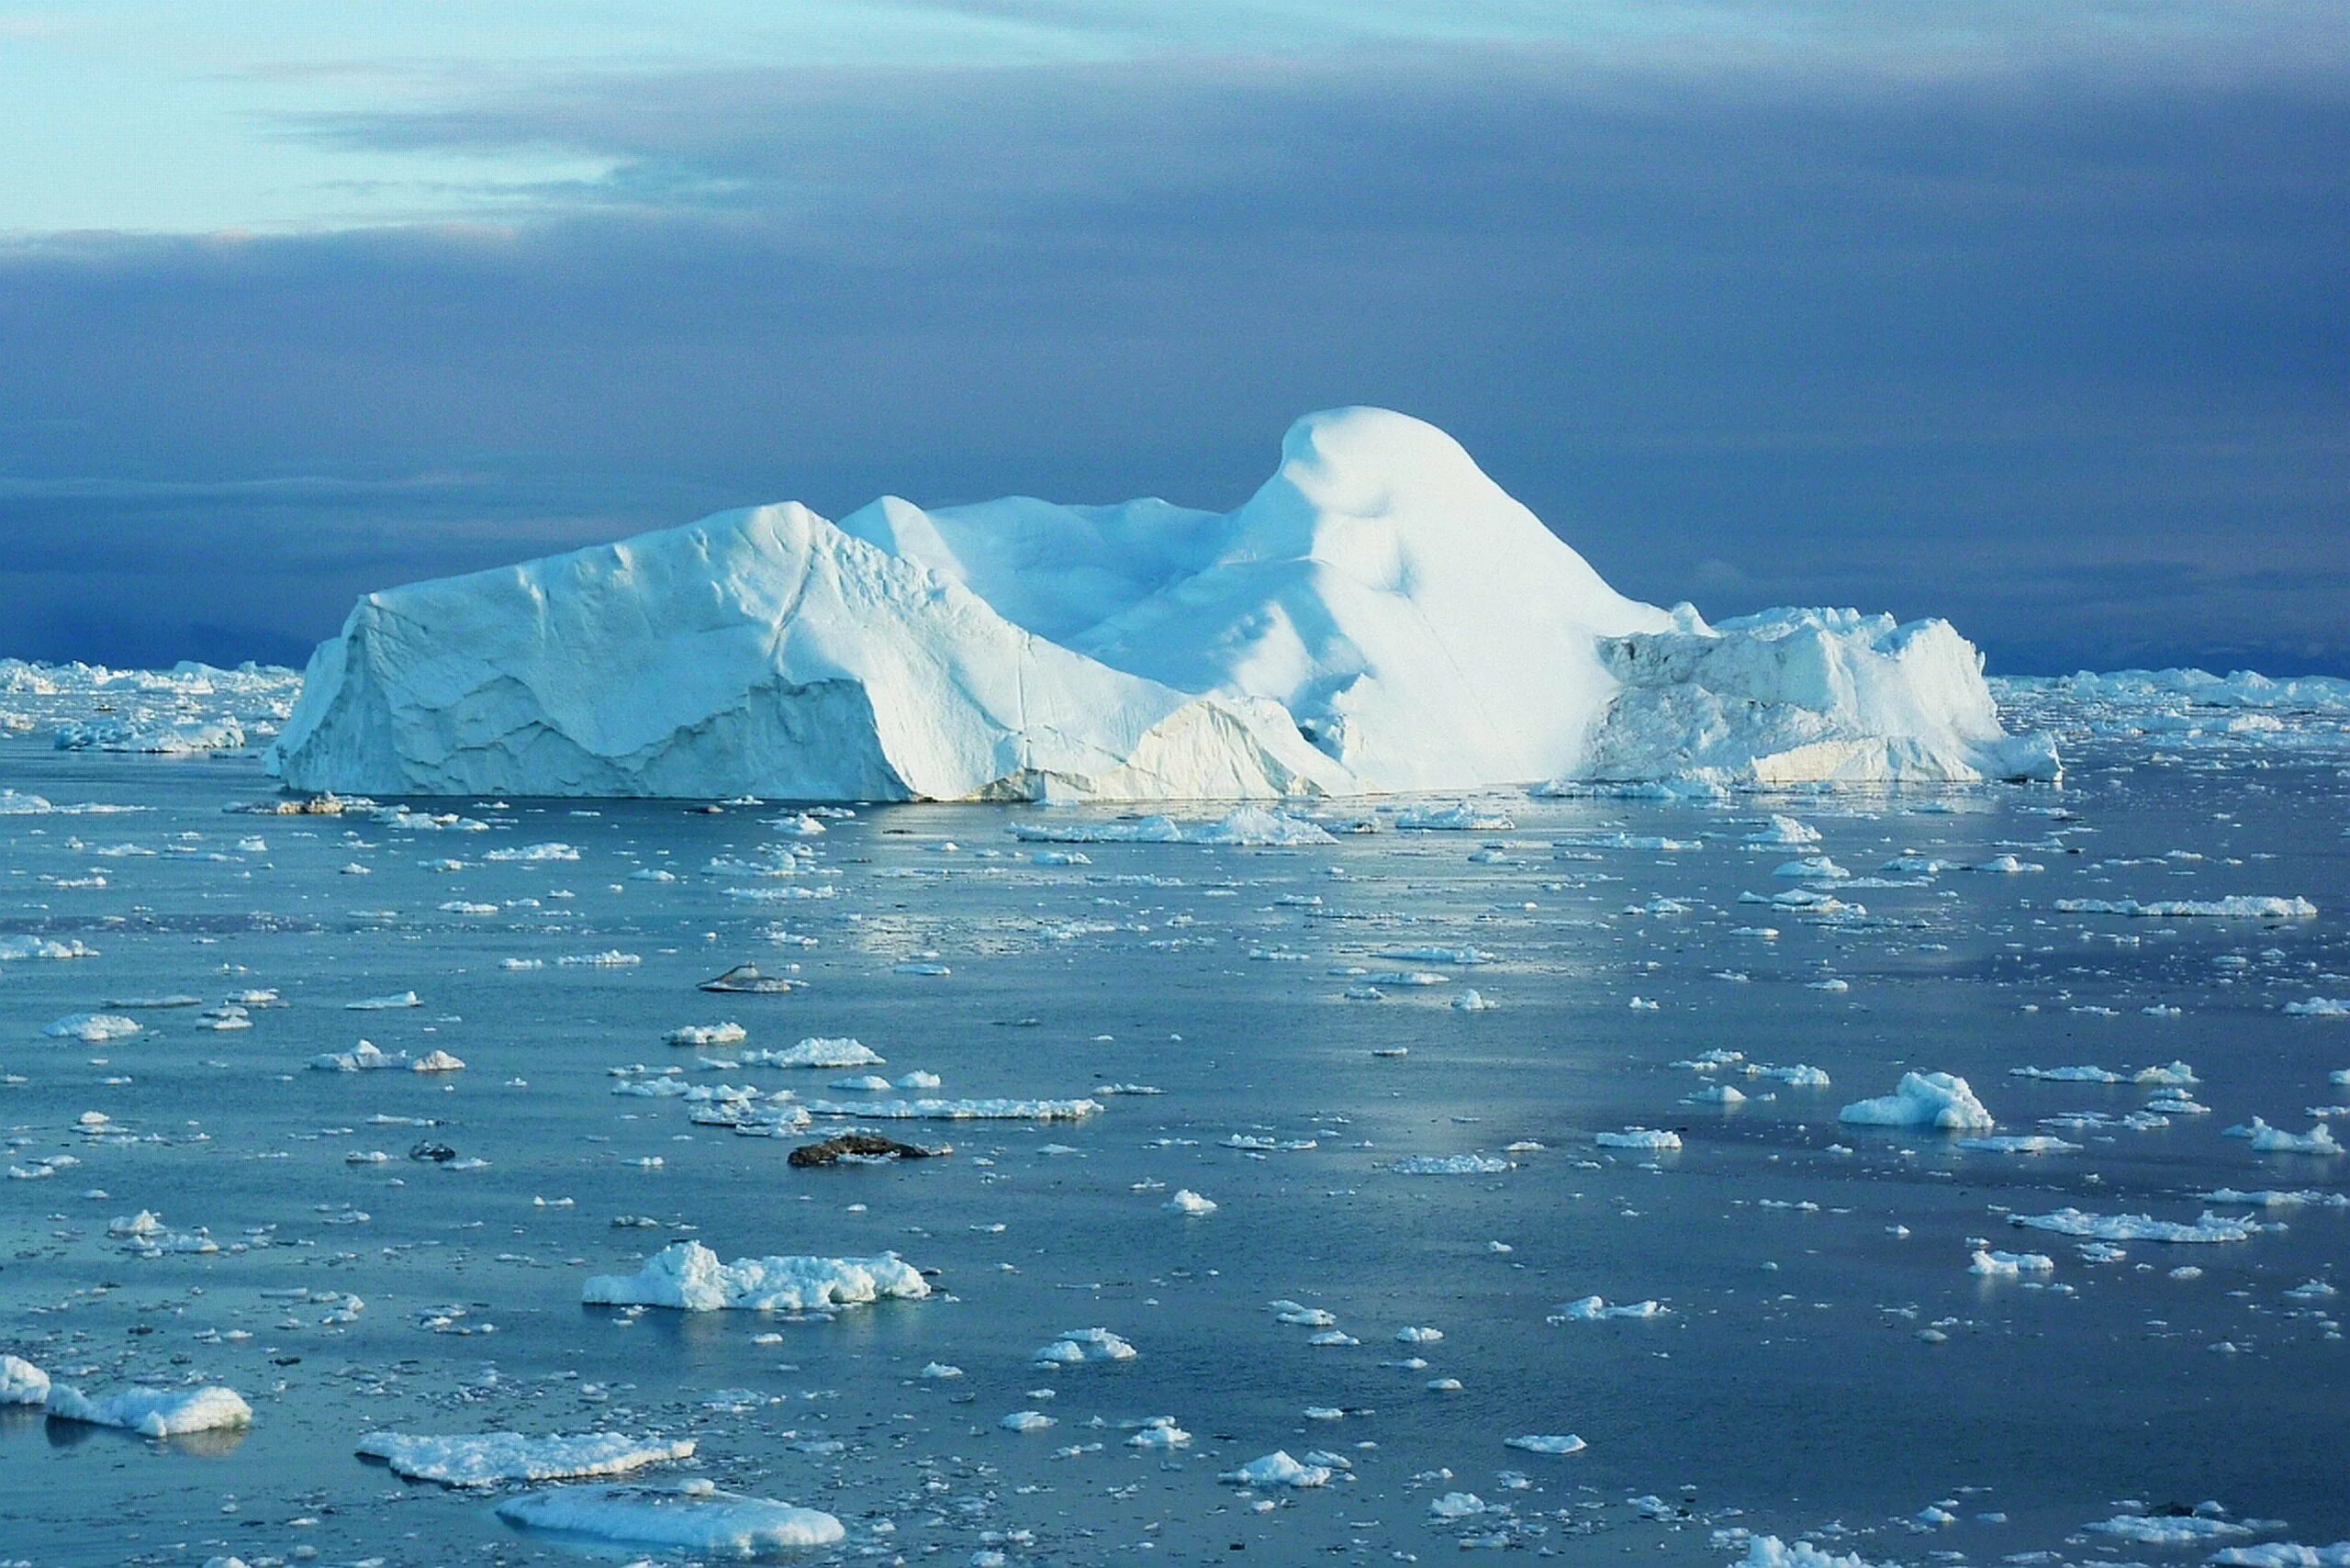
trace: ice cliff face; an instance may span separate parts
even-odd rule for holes
[[[2003,734],[1973,648],[1941,621],[1904,627],[1849,611],[1777,611],[1709,629],[1687,606],[1669,611],[1623,598],[1434,427],[1381,409],[1314,414],[1291,429],[1277,474],[1237,511],[1217,515],[1152,501],[1068,508],[1024,498],[934,511],[886,498],[834,525],[794,504],[733,512],[614,545],[370,595],[316,655],[270,764],[290,786],[375,792],[833,799],[1237,798],[1440,790],[1570,777],[1624,778],[1696,774],[1729,785],[2044,776],[2054,765],[2045,744]]]

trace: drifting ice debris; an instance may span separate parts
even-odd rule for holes
[[[51,1387],[50,1379],[42,1369],[12,1354],[0,1354],[0,1406],[40,1406],[47,1400]]]
[[[1533,1435],[1515,1437],[1505,1439],[1505,1446],[1527,1451],[1550,1455],[1567,1455],[1583,1451],[1588,1445],[1579,1436],[1570,1435]]]
[[[2318,917],[2319,908],[2304,897],[2234,896],[2209,901],[2180,900],[2143,902],[2134,899],[2117,901],[2060,898],[2053,906],[2060,913],[2107,913],[2141,918],[2181,918],[2202,917],[2262,919],[2306,919]]]
[[[95,1399],[72,1387],[57,1383],[49,1390],[46,1413],[54,1419],[125,1428],[155,1439],[214,1430],[241,1428],[251,1426],[253,1414],[245,1400],[230,1389],[215,1386],[177,1389],[138,1387]]]
[[[778,1551],[835,1545],[845,1539],[845,1527],[829,1513],[719,1490],[711,1481],[694,1480],[666,1488],[632,1484],[559,1486],[509,1498],[497,1505],[497,1515],[513,1524],[631,1548],[645,1547],[712,1556],[751,1559]]]
[[[399,1476],[459,1487],[490,1486],[503,1483],[623,1474],[651,1463],[690,1458],[697,1446],[691,1441],[644,1440],[614,1434],[533,1437],[507,1431],[474,1436],[439,1437],[375,1432],[362,1436],[355,1448],[360,1456],[381,1459]]]
[[[1941,1130],[1988,1131],[1996,1123],[1964,1079],[1939,1072],[1923,1074],[1906,1072],[1893,1094],[1846,1105],[1838,1118],[1847,1125],[1924,1127]]]
[[[955,1120],[1022,1120],[1052,1121],[1078,1120],[1099,1113],[1102,1107],[1094,1100],[1082,1098],[1070,1100],[942,1099],[895,1100],[854,1103],[811,1101],[804,1109],[815,1115],[900,1120],[923,1119]]]
[[[2156,1220],[2146,1215],[2095,1215],[2069,1207],[2045,1215],[2009,1216],[2010,1224],[2082,1238],[2111,1242],[2140,1240],[2174,1244],[2214,1244],[2249,1239],[2259,1233],[2262,1225],[2255,1219],[2206,1214],[2194,1223]]]
[[[1168,816],[1151,816],[1131,821],[1080,820],[1014,823],[1006,831],[1021,842],[1090,844],[1122,843],[1182,844],[1246,846],[1305,846],[1335,844],[1332,835],[1314,823],[1254,805],[1239,807],[1218,822],[1183,824]]]
[[[1684,1147],[1682,1138],[1674,1131],[1630,1127],[1619,1132],[1606,1132],[1595,1135],[1594,1142],[1600,1147],[1645,1151],[1662,1151],[1678,1150]]]
[[[140,1033],[141,1025],[133,1019],[118,1015],[80,1014],[60,1018],[46,1027],[44,1033],[51,1037],[70,1038],[91,1044],[103,1044]]]
[[[397,1069],[410,1066],[407,1053],[386,1053],[364,1037],[350,1052],[322,1054],[312,1058],[308,1065],[312,1070],[348,1072]]]
[[[1129,1341],[1103,1327],[1091,1327],[1069,1331],[1038,1350],[1033,1360],[1037,1366],[1078,1365],[1092,1362],[1131,1361],[1138,1354]]]
[[[799,1256],[743,1259],[726,1264],[699,1242],[676,1242],[648,1260],[637,1274],[596,1276],[586,1282],[582,1299],[587,1305],[654,1305],[697,1313],[730,1309],[789,1312],[821,1311],[891,1297],[920,1300],[931,1293],[918,1271],[890,1254],[861,1260]]]
[[[699,983],[698,989],[707,993],[781,994],[800,988],[803,982],[784,978],[763,975],[756,965],[745,963],[733,968],[715,978]]]
[[[368,595],[317,654],[267,765],[290,785],[440,795],[500,789],[540,795],[715,797],[741,791],[806,800],[1235,799],[1460,790],[1561,778],[1684,778],[1742,785],[2055,776],[2048,742],[2003,734],[1975,649],[1942,622],[1905,625],[1848,610],[1776,610],[1709,627],[1687,605],[1670,610],[1625,599],[1434,427],[1381,409],[1309,415],[1284,439],[1281,468],[1245,506],[1223,517],[1149,501],[1078,509],[1018,498],[927,512],[889,497],[834,525],[794,503],[741,510],[601,548]]]
[[[1326,1484],[1335,1473],[1329,1466],[1302,1464],[1284,1450],[1277,1451],[1220,1474],[1218,1479],[1228,1484],[1254,1487],[1283,1486],[1300,1489],[1317,1487]]]

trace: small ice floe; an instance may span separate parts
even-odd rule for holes
[[[415,1072],[428,1074],[446,1073],[463,1070],[466,1065],[464,1061],[445,1050],[437,1048],[410,1063],[410,1070]]]
[[[1505,1447],[1546,1455],[1569,1455],[1582,1451],[1588,1446],[1578,1435],[1564,1434],[1561,1435],[1529,1435],[1514,1437],[1505,1439]]]
[[[1978,1249],[1973,1254],[1969,1272],[1977,1276],[1991,1277],[2017,1277],[2026,1273],[2038,1274],[2053,1273],[2055,1266],[2053,1259],[2044,1254],[2010,1252]]]
[[[2210,1560],[2218,1568],[2350,1568],[2350,1540],[2325,1546],[2315,1547],[2289,1542],[2224,1548]]]
[[[952,969],[945,964],[924,961],[907,961],[892,966],[890,973],[901,975],[927,978],[944,978],[952,975]]]
[[[504,863],[575,862],[580,859],[579,850],[566,844],[553,842],[491,849],[482,857],[488,861]]]
[[[2080,1153],[2085,1147],[2051,1135],[2018,1135],[1964,1138],[1956,1141],[1955,1147],[1964,1150],[2012,1154]]]
[[[1190,1189],[1181,1189],[1161,1206],[1169,1211],[1193,1216],[1203,1216],[1214,1213],[1218,1206],[1216,1203]]]
[[[2003,854],[1967,868],[1975,872],[1998,875],[2009,875],[2045,872],[2045,865],[2023,861],[2012,854]]]
[[[2350,1208],[2350,1193],[2307,1189],[2244,1191],[2227,1187],[2222,1187],[2202,1194],[2202,1202],[2263,1207],[2294,1207],[2308,1206]]]
[[[505,1483],[621,1475],[653,1463],[689,1459],[696,1450],[692,1440],[643,1439],[615,1434],[535,1437],[511,1432],[445,1437],[375,1432],[360,1437],[355,1452],[382,1461],[405,1479],[430,1481],[454,1487],[489,1486]]]
[[[1785,879],[1812,881],[1830,881],[1848,879],[1852,874],[1826,855],[1806,857],[1785,863],[1774,868],[1773,875]]]
[[[935,1361],[925,1364],[919,1375],[924,1381],[950,1381],[962,1378],[964,1373],[961,1368]]]
[[[1747,845],[1761,848],[1811,845],[1820,842],[1820,835],[1816,829],[1785,815],[1773,814],[1767,818],[1760,830],[1746,836]]]
[[[1012,1413],[1002,1418],[998,1425],[1003,1429],[1022,1433],[1046,1429],[1057,1424],[1056,1418],[1037,1410],[1023,1410]]]
[[[1188,1445],[1192,1441],[1192,1435],[1180,1428],[1171,1417],[1157,1417],[1146,1420],[1141,1428],[1126,1439],[1127,1446],[1148,1450],[1166,1450]]]
[[[1604,1132],[1595,1136],[1594,1143],[1604,1148],[1646,1151],[1669,1151],[1684,1148],[1682,1137],[1674,1131],[1632,1126],[1617,1132]]]
[[[1498,809],[1482,808],[1464,801],[1445,807],[1406,808],[1396,812],[1393,820],[1396,829],[1407,831],[1507,832],[1516,828],[1513,820]]]
[[[117,1014],[76,1014],[59,1018],[45,1028],[44,1034],[52,1037],[75,1039],[89,1044],[104,1044],[140,1033],[142,1027],[136,1020]]]
[[[321,1054],[311,1058],[308,1065],[312,1070],[348,1072],[397,1069],[410,1066],[410,1061],[406,1053],[386,1053],[364,1037],[351,1051]]]
[[[1270,1303],[1270,1308],[1275,1315],[1278,1321],[1292,1326],[1314,1327],[1328,1327],[1336,1325],[1337,1318],[1326,1309],[1310,1306],[1287,1299]]]
[[[51,1386],[50,1379],[43,1370],[28,1361],[11,1354],[0,1354],[0,1406],[40,1406],[48,1399]]]
[[[2318,907],[2304,897],[2237,896],[2210,901],[2178,900],[2143,902],[2133,899],[2116,901],[2072,899],[2057,900],[2053,906],[2058,913],[2107,913],[2136,918],[2181,918],[2202,917],[2259,919],[2311,919],[2319,914]]]
[[[2225,1136],[2247,1137],[2254,1151],[2266,1153],[2287,1153],[2327,1157],[2337,1157],[2346,1151],[2323,1122],[2317,1123],[2307,1134],[2296,1134],[2269,1125],[2255,1115],[2248,1125],[2228,1128]]]
[[[664,1037],[666,1044],[686,1047],[722,1047],[740,1043],[747,1037],[747,1031],[737,1023],[726,1022],[706,1025],[687,1025],[669,1031]]]
[[[1079,850],[1042,850],[1031,855],[1031,863],[1039,867],[1060,868],[1089,866],[1092,863],[1090,857]]]
[[[1964,1079],[1942,1072],[1923,1074],[1906,1072],[1893,1094],[1848,1105],[1840,1114],[1840,1122],[1853,1125],[1926,1127],[1940,1130],[1988,1131],[1996,1123]]]
[[[37,959],[64,960],[96,958],[99,954],[77,939],[59,940],[29,935],[0,935],[0,962]]]
[[[919,1271],[892,1254],[859,1259],[788,1256],[723,1261],[699,1242],[676,1242],[646,1260],[636,1275],[599,1275],[586,1282],[581,1298],[586,1305],[651,1305],[693,1312],[736,1310],[809,1312],[874,1302],[885,1298],[923,1299],[931,1292]]]
[[[1599,1321],[1609,1319],[1647,1319],[1663,1315],[1669,1310],[1655,1299],[1610,1305],[1601,1296],[1594,1294],[1564,1305],[1545,1320],[1551,1323]]]
[[[1138,1354],[1131,1343],[1113,1332],[1099,1327],[1067,1331],[1036,1352],[1032,1361],[1038,1366],[1067,1366],[1106,1361],[1123,1361],[1136,1359]]]
[[[2287,1015],[2337,1018],[2350,1017],[2350,998],[2330,998],[2311,997],[2304,1001],[2285,1003],[2282,1010]]]
[[[745,1066],[839,1070],[884,1065],[887,1059],[853,1037],[832,1037],[810,1036],[787,1048],[744,1052],[737,1059]]]
[[[139,1386],[95,1399],[68,1385],[55,1384],[48,1392],[45,1407],[50,1418],[122,1428],[157,1439],[207,1431],[244,1428],[252,1423],[252,1413],[247,1402],[233,1390],[217,1385],[175,1389]]]
[[[344,1004],[346,1011],[385,1011],[415,1008],[422,1005],[420,996],[413,990],[397,993],[357,1000]]]
[[[2191,1547],[2277,1527],[2269,1521],[2236,1521],[2222,1517],[2216,1505],[2207,1504],[2190,1513],[2145,1515],[2125,1514],[2088,1525],[2087,1529],[2135,1544],[2163,1547]]]
[[[811,1101],[805,1107],[811,1114],[884,1119],[1075,1121],[1098,1114],[1103,1107],[1090,1098],[1058,1100],[964,1099],[923,1099],[848,1103]]]
[[[643,962],[640,955],[614,949],[588,954],[562,956],[557,961],[560,967],[611,968],[636,967]]]
[[[1335,1472],[1327,1465],[1301,1463],[1283,1450],[1278,1450],[1218,1475],[1219,1480],[1227,1484],[1250,1487],[1285,1487],[1304,1489],[1326,1485]]]
[[[1515,1168],[1513,1162],[1502,1157],[1480,1153],[1445,1156],[1407,1156],[1391,1162],[1386,1168],[1393,1173],[1404,1175],[1479,1175],[1502,1173]]]
[[[641,1484],[594,1484],[561,1486],[524,1494],[500,1502],[495,1512],[511,1524],[633,1548],[647,1547],[711,1556],[752,1558],[778,1551],[834,1545],[845,1540],[845,1529],[835,1517],[821,1511],[720,1490],[708,1480],[690,1480],[667,1488]]]
[[[2158,1220],[2145,1215],[2097,1215],[2068,1206],[2049,1214],[2031,1215],[2009,1215],[2010,1224],[2079,1238],[2112,1242],[2142,1240],[2175,1244],[2211,1244],[2246,1240],[2257,1235],[2262,1226],[2254,1219],[2206,1214],[2193,1223]]]
[[[1448,1005],[1457,1011],[1474,1013],[1497,1009],[1500,1004],[1483,997],[1480,991],[1473,988],[1467,988],[1449,1001]]]
[[[886,1092],[893,1087],[890,1080],[877,1075],[866,1074],[846,1077],[832,1081],[828,1087],[835,1091],[867,1092]]]
[[[1775,1536],[1750,1536],[1746,1540],[1747,1553],[1737,1568],[1878,1568],[1855,1553],[1836,1554],[1804,1540],[1787,1542]]]
[[[1750,1097],[1729,1084],[1716,1083],[1695,1092],[1684,1098],[1684,1103],[1703,1105],[1733,1106],[1745,1103]]]

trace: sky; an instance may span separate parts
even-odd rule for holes
[[[1315,408],[1376,403],[1436,421],[1623,590],[1721,617],[1779,604],[1833,604],[1951,618],[2002,673],[2165,664],[2350,675],[2350,42],[2337,0],[1537,3],[1533,0],[575,0],[0,4],[0,655],[119,664],[301,660],[361,593],[791,498],[835,518],[883,492],[936,506],[1006,494],[1234,507],[1270,473],[1288,422]]]

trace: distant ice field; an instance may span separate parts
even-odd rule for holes
[[[1807,1561],[1798,1541],[1870,1563],[2308,1562],[2350,1536],[2349,1282],[2350,1142],[2350,712],[2327,688],[2266,694],[2153,678],[2002,687],[2066,745],[2066,785],[1671,799],[1486,794],[1281,808],[1319,834],[1177,807],[1171,834],[1110,810],[912,805],[808,814],[780,803],[441,801],[282,816],[250,745],[178,756],[55,748],[46,725],[0,745],[0,1562],[726,1562],[736,1547],[798,1562],[1389,1562],[1479,1545],[1698,1565]],[[156,1438],[67,1414],[220,1408],[232,1390],[252,1420]],[[859,1130],[930,1158],[856,1151],[795,1167],[791,1150]],[[140,722],[206,732],[195,676]],[[698,989],[744,964],[781,988]],[[358,1451],[395,1433],[413,1479]],[[2132,918],[2122,904],[2272,911]]]

